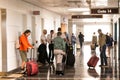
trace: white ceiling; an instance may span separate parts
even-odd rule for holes
[[[90,8],[88,9],[93,8],[100,7],[98,8],[107,7],[118,7],[118,0],[21,0],[23,1],[30,4],[43,8],[57,13],[63,15],[70,15],[68,16],[73,15],[75,14],[80,15],[84,13],[82,10],[82,12],[78,12],[68,11],[69,8],[78,8],[76,7],[83,8]],[[109,18],[113,15],[108,14],[110,15],[104,15],[104,16]],[[107,3],[107,5],[106,6],[102,4]],[[90,15],[90,12],[89,13]]]
[[[57,13],[64,15],[69,15],[77,13],[77,14],[81,14],[84,12],[71,12],[67,10],[70,8],[77,8],[75,7],[84,8],[88,8],[103,7],[118,7],[118,0],[27,0],[22,0],[24,1],[31,4],[36,5],[36,6],[44,8]],[[102,5],[105,3],[107,3],[107,6]],[[91,5],[90,2],[90,1],[91,1]]]

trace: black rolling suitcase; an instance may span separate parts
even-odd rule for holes
[[[74,46],[70,45],[69,44],[67,52],[67,56],[66,65],[69,66],[73,67],[75,62],[75,57],[73,53],[73,47]]]
[[[38,49],[39,55],[38,53],[38,58],[37,62],[39,62],[43,64],[45,64],[48,58],[47,54],[46,47],[44,44],[40,44],[39,48]]]

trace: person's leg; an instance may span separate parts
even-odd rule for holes
[[[108,48],[108,57],[110,57],[110,46],[108,46],[107,50]]]
[[[46,59],[48,63],[50,63],[49,59],[47,55],[47,51],[45,51],[45,59]]]
[[[25,51],[20,51],[21,59],[22,59],[21,70],[23,71],[19,72],[23,74],[26,72],[26,68],[27,56],[27,52]]]
[[[24,51],[20,51],[21,58],[22,60],[21,69],[24,69],[26,65],[27,57],[27,53]]]
[[[51,60],[53,63],[54,57],[54,44],[52,44],[51,53],[52,51],[52,56]]]
[[[104,45],[103,48],[103,56],[105,65],[107,65],[107,61],[106,52],[106,45]]]
[[[51,59],[51,50],[52,52],[51,48],[51,44],[49,44],[49,55],[48,59],[49,57],[49,63]]]
[[[100,66],[103,66],[104,65],[103,60],[103,49],[102,48],[104,47],[100,47],[100,60],[101,60],[100,64],[101,62]]]
[[[82,48],[82,42],[80,40],[80,48]]]
[[[103,66],[103,55],[101,51],[100,53],[100,59],[101,57],[100,61],[101,59],[101,64],[99,65]]]

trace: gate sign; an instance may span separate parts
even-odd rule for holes
[[[91,10],[91,14],[118,14],[119,13],[119,9],[117,8],[94,8],[92,9]]]

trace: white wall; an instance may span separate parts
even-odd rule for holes
[[[19,65],[17,64],[18,62],[17,58],[19,57],[16,55],[20,53],[16,53],[15,44],[15,42],[18,37],[18,32],[22,32],[22,27],[23,29],[22,22],[22,15],[19,13],[15,11],[9,10],[7,10],[7,20],[6,18],[7,22],[6,25],[7,23],[7,29],[6,27],[7,31],[7,51],[8,49],[7,53],[8,51],[7,56],[7,61],[8,65],[7,63],[8,68],[7,66],[8,70],[8,71],[14,69]]]
[[[6,58],[7,62],[7,71],[13,70],[14,69],[21,65],[19,64],[18,63],[18,53],[16,51],[15,46],[15,42],[18,36],[19,32],[23,32],[24,30],[28,28],[28,29],[32,30],[32,25],[31,20],[32,22],[32,16],[33,16],[35,15],[30,14],[32,13],[32,11],[36,10],[40,10],[40,15],[35,16],[35,25],[36,23],[35,29],[36,27],[36,40],[40,40],[41,30],[41,18],[43,18],[45,22],[43,23],[45,24],[44,28],[48,30],[49,33],[50,29],[54,29],[54,26],[59,27],[60,27],[61,22],[60,21],[60,15],[57,14],[46,10],[29,4],[21,1],[22,0],[0,0],[0,8],[2,8],[6,9],[7,13],[7,20],[6,18],[7,24],[6,22],[7,28],[6,26],[7,32],[7,59]],[[0,63],[0,71],[2,71],[1,69],[1,65],[2,63]],[[1,51],[1,47],[0,50],[0,55],[2,55]],[[54,25],[54,22],[56,22],[56,25]],[[0,60],[1,59],[3,58],[0,58]],[[1,60],[0,61],[1,62]]]

